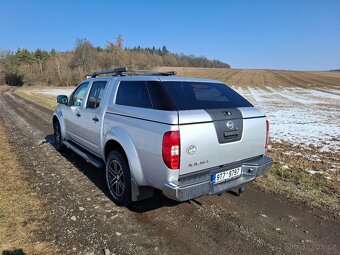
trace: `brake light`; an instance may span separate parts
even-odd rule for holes
[[[170,169],[179,169],[180,165],[180,135],[179,131],[169,131],[164,134],[163,139],[162,150],[162,154],[163,160],[166,166]]]
[[[269,122],[270,121],[266,120],[266,138],[265,149],[269,148],[268,147],[269,141]]]

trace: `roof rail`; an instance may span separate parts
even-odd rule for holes
[[[107,74],[112,74],[112,76],[125,76],[127,75],[132,76],[137,75],[156,76],[170,76],[178,74],[175,72],[177,71],[158,72],[154,72],[146,70],[135,70],[124,67],[125,68],[118,68],[100,71],[94,72],[90,77],[90,78],[94,78],[98,76],[98,75]]]
[[[116,69],[112,69],[100,71],[94,72],[91,76],[91,78],[94,78],[99,75],[106,74],[112,74],[116,76],[121,76],[124,74],[122,73],[128,72],[129,69],[127,68],[114,68]]]
[[[168,71],[166,72],[159,72],[151,73],[148,75],[157,76],[172,76],[177,74],[177,72],[175,71]]]

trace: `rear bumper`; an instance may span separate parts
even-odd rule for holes
[[[258,176],[262,175],[266,172],[271,168],[273,162],[271,158],[266,156],[263,156],[247,161],[226,166],[221,168],[209,169],[205,171],[195,174],[181,178],[177,183],[171,182],[166,183],[163,190],[163,194],[168,197],[175,200],[180,201],[184,201],[199,197],[204,195],[211,194],[217,194],[229,190],[241,187],[255,180]],[[216,173],[232,169],[240,166],[242,167],[242,172],[241,176],[235,179],[225,182],[218,184],[213,184],[211,180],[211,176]]]

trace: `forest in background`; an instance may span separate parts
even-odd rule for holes
[[[170,52],[164,45],[162,48],[143,48],[139,46],[131,48],[124,47],[122,35],[118,37],[115,43],[110,42],[104,47],[95,47],[88,39],[77,39],[73,51],[59,52],[53,49],[49,51],[38,49],[35,51],[30,51],[26,49],[19,49],[15,52],[0,50],[0,84],[6,84],[14,86],[29,85],[39,85],[70,86],[75,85],[87,75],[99,70],[110,69],[116,67],[128,67],[134,69],[150,69],[156,66],[191,67],[216,68],[230,68],[229,65],[218,60],[210,60],[202,56],[187,55]]]

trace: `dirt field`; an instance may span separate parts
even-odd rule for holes
[[[316,88],[322,92],[325,88],[327,92],[334,90],[339,96],[340,77],[340,73],[336,72],[312,72],[294,71],[268,70],[246,69],[231,69],[209,68],[194,68],[176,67],[178,68],[170,67],[159,67],[155,69],[159,71],[173,70],[177,71],[178,76],[183,76],[196,77],[220,80],[231,86],[264,88],[268,86],[278,88],[280,87],[285,88],[289,87],[312,88]]]
[[[3,87],[0,93],[0,124],[6,131],[22,168],[18,169],[30,177],[27,181],[32,189],[46,202],[41,209],[46,216],[42,222],[51,227],[43,234],[37,234],[37,238],[58,247],[62,254],[322,254],[340,254],[340,247],[338,243],[340,226],[337,216],[339,208],[339,127],[337,114],[340,78],[321,72],[309,73],[282,71],[241,70],[202,70],[178,68],[179,75],[197,76],[224,80],[267,113],[272,125],[273,138],[277,139],[269,152],[276,159],[272,174],[264,178],[247,189],[243,196],[237,197],[230,193],[226,193],[221,196],[207,196],[184,203],[177,203],[162,196],[138,203],[131,207],[117,207],[110,199],[105,184],[104,173],[96,169],[71,152],[60,154],[54,150],[52,139],[51,118],[52,110],[39,106],[17,96],[13,88]],[[296,113],[295,119],[301,119],[301,128],[297,128],[293,123],[284,123],[284,130],[292,125],[293,135],[303,135],[308,141],[285,138],[280,132],[281,120],[278,116],[288,116],[286,121],[291,121],[293,109]],[[304,128],[319,124],[316,117],[305,117],[312,114],[317,116],[325,114],[331,128],[325,131],[326,136],[325,143],[317,139],[318,135],[305,135],[316,131]],[[26,98],[36,98],[37,93],[26,93]],[[16,243],[14,248],[18,249],[24,247]],[[0,248],[4,246],[0,237]],[[308,99],[315,100],[310,104]],[[312,155],[316,155],[315,161]]]

